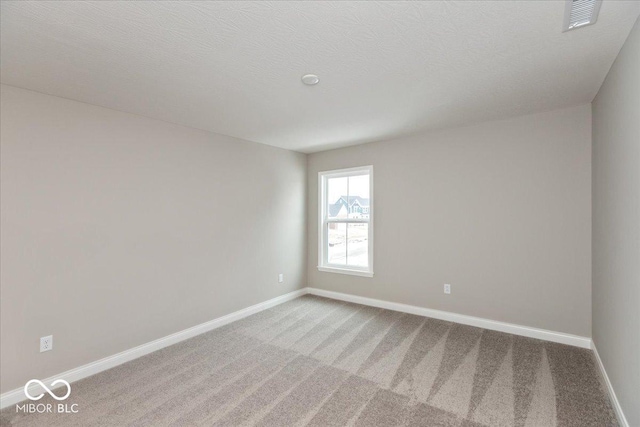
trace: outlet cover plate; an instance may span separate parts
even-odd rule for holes
[[[48,335],[50,336],[41,337],[40,340],[40,352],[43,352],[52,350],[53,346],[53,339],[52,335]]]

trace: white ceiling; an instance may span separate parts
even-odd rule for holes
[[[3,83],[306,153],[400,136],[422,131],[591,102],[640,12],[640,2],[604,0],[597,24],[562,34],[564,1],[356,2],[200,2],[48,2],[1,1],[1,74]],[[306,73],[318,74],[321,80],[317,86],[304,86],[299,79]]]

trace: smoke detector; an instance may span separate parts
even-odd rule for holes
[[[317,75],[311,74],[307,74],[303,76],[302,77],[302,82],[307,85],[314,85],[318,83],[319,82],[319,78]]]

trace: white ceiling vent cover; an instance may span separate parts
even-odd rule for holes
[[[602,1],[600,0],[566,0],[566,4],[563,31],[567,31],[585,26],[594,24],[597,20],[598,15]]]

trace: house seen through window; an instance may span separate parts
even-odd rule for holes
[[[373,170],[372,166],[355,168],[324,172],[319,173],[319,191],[320,197],[319,210],[319,270],[341,273],[368,276],[373,276],[372,262],[373,258],[373,209],[372,196]]]

